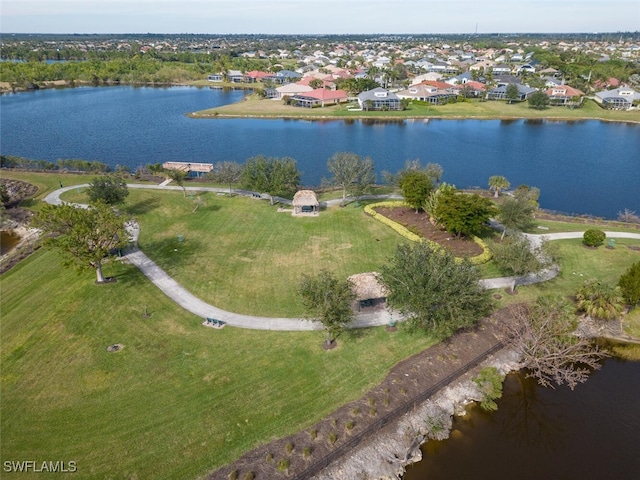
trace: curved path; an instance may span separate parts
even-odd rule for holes
[[[215,318],[235,327],[264,330],[296,331],[325,329],[321,323],[302,318],[274,318],[239,314],[226,311],[206,303],[189,292],[171,277],[139,249],[137,245],[139,230],[138,224],[132,224],[127,227],[131,233],[134,246],[124,258],[136,266],[159,289],[184,309],[202,318]],[[357,328],[387,325],[391,319],[391,313],[387,309],[375,312],[357,314],[351,326]],[[515,278],[518,285],[525,285],[550,280],[558,274],[559,268],[555,266],[535,275],[529,275]],[[535,234],[526,234],[535,246],[544,240],[552,240],[582,238],[584,232],[567,232],[565,233]],[[480,280],[486,289],[510,288],[514,283],[514,276]],[[50,193],[44,198],[45,202],[56,205],[64,203],[59,197],[64,192],[89,186],[83,184],[62,188]],[[128,184],[128,188],[140,188],[160,190],[183,190],[178,186],[135,184]],[[611,232],[606,231],[607,238],[631,238],[640,240],[640,233]],[[230,189],[210,187],[184,187],[190,191],[208,191],[220,193],[228,193]],[[233,189],[233,193],[253,196],[254,192]],[[321,204],[325,206],[338,204],[341,200],[339,199]],[[292,203],[288,199],[275,198],[282,203]],[[388,198],[388,196],[371,196],[370,198]],[[402,317],[394,311],[396,320]],[[261,195],[261,198],[269,199],[269,195]]]

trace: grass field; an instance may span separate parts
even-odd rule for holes
[[[474,100],[439,106],[431,106],[412,104],[404,111],[351,111],[347,109],[354,104],[346,104],[321,108],[303,108],[284,105],[281,100],[262,99],[255,95],[248,95],[243,101],[233,104],[195,112],[191,116],[210,118],[230,116],[276,118],[334,118],[353,119],[362,118],[399,120],[405,118],[516,118],[572,120],[598,119],[614,121],[631,122],[640,122],[637,112],[612,111],[603,109],[592,100],[586,100],[583,108],[571,110],[565,107],[550,107],[543,110],[530,109],[527,102],[509,104],[501,101],[484,101]]]
[[[356,399],[379,382],[395,363],[431,345],[434,340],[424,335],[411,335],[402,329],[391,335],[383,327],[352,332],[341,337],[337,350],[322,350],[323,332],[290,333],[233,329],[212,330],[201,326],[202,320],[175,306],[134,267],[113,262],[105,266],[105,275],[117,277],[117,283],[95,286],[93,271],[80,274],[62,267],[57,253],[43,249],[0,277],[1,305],[0,339],[2,460],[74,460],[78,467],[77,478],[194,478],[230,462],[251,448],[310,426],[346,402]],[[322,212],[318,218],[294,218],[259,200],[205,194],[205,203],[193,214],[194,200],[179,193],[132,190],[126,207],[142,224],[141,247],[190,290],[232,310],[255,309],[260,313],[300,311],[294,296],[299,272],[327,266],[342,275],[377,268],[396,245],[399,237],[383,225],[370,220],[354,205]],[[640,253],[626,247],[640,245],[639,241],[617,239],[615,249],[586,249],[579,240],[559,241],[562,271],[557,279],[536,286],[520,287],[518,295],[504,295],[497,305],[530,300],[542,294],[572,295],[583,280],[594,277],[613,284],[632,262],[640,260]],[[57,180],[28,176],[48,190],[57,188]],[[121,352],[107,353],[107,346],[117,343],[125,345]],[[85,195],[74,190],[67,194],[79,200]]]
[[[640,260],[640,251],[628,248],[629,246],[640,247],[640,241],[631,239],[616,239],[615,249],[609,249],[603,246],[596,249],[587,248],[583,246],[580,238],[571,240],[557,240],[553,242],[558,245],[560,258],[560,273],[556,278],[550,281],[528,286],[517,287],[518,295],[503,295],[503,299],[498,304],[503,305],[509,303],[531,301],[541,295],[551,294],[567,296],[573,296],[585,280],[596,279],[615,286],[619,278],[631,264]]]
[[[239,196],[230,197],[209,192],[199,194],[205,203],[194,213],[194,200],[178,191],[162,192],[131,189],[125,207],[141,223],[140,247],[168,273],[197,296],[214,305],[234,312],[259,315],[296,317],[305,314],[296,292],[303,273],[314,274],[324,267],[344,278],[352,274],[378,270],[393,252],[401,237],[387,227],[363,214],[364,205],[351,204],[344,208],[336,207],[323,211],[316,217],[294,217],[288,212],[279,212],[267,202]],[[62,197],[69,201],[87,201],[85,196],[74,191]]]
[[[119,282],[96,287],[92,271],[80,275],[62,268],[57,253],[42,250],[0,278],[2,297],[1,347],[2,433],[2,460],[75,460],[79,469],[74,478],[194,478],[237,458],[241,453],[271,439],[289,434],[311,425],[342,404],[357,398],[380,381],[390,367],[400,360],[431,345],[428,337],[400,332],[389,335],[384,328],[370,329],[341,337],[339,348],[326,353],[320,346],[324,338],[322,332],[289,333],[232,329],[214,330],[200,326],[202,320],[178,308],[131,266],[109,265],[104,274],[117,276]],[[107,346],[117,343],[124,345],[122,352],[108,353]],[[143,319],[145,308],[152,316]]]

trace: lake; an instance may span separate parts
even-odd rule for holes
[[[631,362],[610,358],[604,362],[603,367],[573,391],[564,386],[553,389],[540,387],[534,380],[525,378],[521,373],[508,375],[504,385],[503,397],[497,401],[498,411],[487,413],[474,404],[466,418],[455,419],[451,438],[444,441],[431,441],[423,445],[423,461],[407,469],[404,480],[514,479],[530,480],[549,479],[578,480],[638,479],[640,469],[640,362]]]
[[[120,164],[131,168],[168,161],[203,162],[213,163],[225,160],[241,162],[255,155],[291,157],[297,160],[305,185],[317,187],[327,175],[326,162],[335,152],[348,151],[373,158],[378,174],[384,170],[395,172],[402,168],[406,160],[419,159],[423,163],[439,163],[445,171],[442,180],[461,188],[486,187],[489,176],[503,174],[514,186],[526,184],[541,188],[540,204],[543,208],[578,214],[588,214],[612,218],[625,208],[640,212],[640,125],[589,121],[461,120],[409,120],[400,122],[271,120],[251,119],[191,119],[186,113],[240,101],[245,92],[189,87],[162,88],[118,86],[39,91],[0,96],[1,154],[52,161],[73,158],[100,161],[113,166]]]

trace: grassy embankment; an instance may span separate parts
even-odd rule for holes
[[[261,118],[349,119],[381,119],[396,120],[416,118],[487,119],[507,119],[516,118],[535,119],[580,120],[595,119],[625,122],[640,122],[640,114],[636,111],[615,111],[603,109],[592,100],[585,100],[583,108],[571,110],[565,107],[550,107],[543,110],[530,109],[527,102],[509,104],[501,101],[484,101],[474,100],[439,106],[411,104],[405,111],[351,111],[347,109],[355,104],[347,104],[310,109],[284,105],[281,100],[262,99],[255,95],[250,95],[238,103],[195,112],[189,115],[198,118],[254,117]]]
[[[81,275],[61,267],[58,254],[43,249],[0,278],[2,294],[2,322],[0,326],[2,374],[2,459],[64,459],[77,461],[79,478],[132,477],[191,478],[236,459],[241,453],[271,439],[303,429],[378,383],[393,364],[427,347],[433,340],[401,330],[391,336],[381,327],[344,336],[338,349],[327,353],[319,347],[324,336],[319,332],[290,333],[202,328],[200,319],[175,306],[130,265],[110,264],[104,274],[116,276],[119,282],[96,287],[91,271]],[[308,260],[288,258],[307,254],[344,272],[353,266],[362,272],[381,260],[368,258],[393,248],[396,239],[353,206],[324,213],[315,219],[294,219],[263,202],[207,194],[207,203],[192,214],[193,200],[179,192],[132,191],[126,205],[142,222],[142,248],[187,286],[208,290],[208,283],[235,277],[247,283],[277,283],[282,271],[272,271],[277,262],[285,262],[296,275],[287,275],[290,281],[271,287],[271,294],[291,295],[299,269],[310,268]],[[524,288],[509,300],[526,300],[540,293],[571,294],[582,278],[593,276],[614,281],[638,255],[618,240],[616,249],[584,249],[578,241],[562,241],[563,274],[548,284]],[[33,177],[46,188],[54,189],[59,181]],[[124,350],[110,354],[105,348],[114,343],[124,344]],[[184,235],[184,243],[177,242],[177,234]],[[216,284],[221,290],[238,288]],[[143,319],[145,308],[151,316]]]

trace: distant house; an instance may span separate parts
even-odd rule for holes
[[[402,110],[401,99],[395,94],[381,87],[374,88],[375,89],[360,93],[357,98],[360,107],[364,110]]]
[[[521,65],[516,68],[516,74],[520,74],[524,73],[533,74],[537,71],[536,70],[534,66],[528,63],[526,63]]]
[[[229,70],[227,74],[227,78],[229,82],[236,83],[242,83],[244,80],[244,75],[241,71],[237,70]]]
[[[244,82],[251,83],[262,82],[265,80],[274,78],[274,74],[269,73],[261,71],[253,71],[247,72],[244,76]]]
[[[207,80],[213,82],[223,82],[224,79],[223,74],[219,73],[215,73],[217,74],[211,74],[207,76]]]
[[[313,91],[312,87],[308,85],[296,83],[290,83],[278,87],[274,90],[277,92],[274,98],[281,99],[287,96],[291,97],[297,95],[304,94]]]
[[[567,85],[559,85],[552,87],[545,91],[550,100],[550,105],[565,105],[574,106],[581,103],[582,97],[584,97],[584,92]]]
[[[424,84],[414,85],[403,91],[397,92],[397,96],[402,99],[407,99],[427,102],[436,105],[441,105],[446,103],[451,98],[457,98],[457,94],[447,90],[442,90],[435,86]]]
[[[275,74],[274,78],[275,82],[280,84],[289,83],[297,81],[302,78],[302,74],[289,70],[281,70]]]
[[[622,87],[614,90],[609,90],[598,92],[596,93],[594,98],[596,102],[609,109],[622,110],[629,110],[635,105],[640,104],[640,93],[639,93],[632,89],[627,87]]]
[[[508,85],[502,85],[490,90],[487,94],[487,99],[492,100],[507,100],[507,89]],[[536,89],[519,84],[515,84],[518,89],[518,97],[512,100],[519,101],[524,101],[535,92],[537,91]]]
[[[512,71],[512,69],[509,65],[501,64],[499,65],[494,65],[492,68],[492,73],[494,76],[499,75],[510,75]]]

